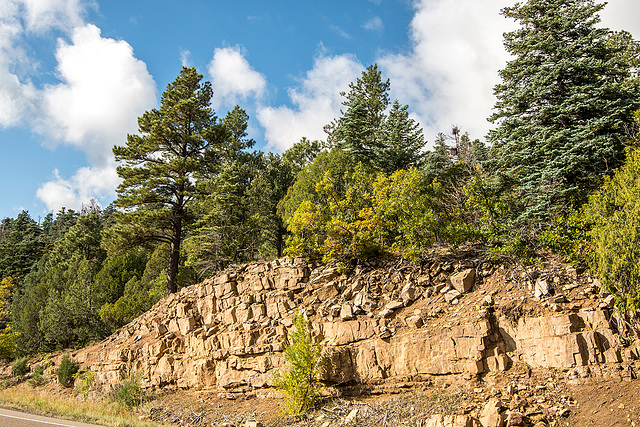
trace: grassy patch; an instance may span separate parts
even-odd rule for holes
[[[47,388],[32,389],[24,386],[19,386],[0,390],[0,404],[7,407],[17,408],[44,415],[61,417],[78,421],[116,427],[126,426],[135,427],[156,427],[164,425],[142,419],[149,415],[143,406],[137,411],[133,411],[122,408],[121,405],[115,405],[106,398],[98,398],[91,400],[84,400],[68,393],[58,394]]]

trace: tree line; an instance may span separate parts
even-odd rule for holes
[[[92,201],[79,212],[63,209],[36,222],[26,211],[1,221],[0,237],[0,357],[79,346],[99,340],[150,308],[157,300],[233,264],[288,255],[335,262],[345,270],[370,257],[391,253],[419,263],[433,244],[474,244],[492,256],[514,256],[532,260],[540,249],[551,249],[572,260],[587,262],[603,277],[604,288],[616,296],[620,309],[637,309],[640,296],[638,281],[638,195],[640,191],[635,113],[640,107],[640,44],[625,32],[613,32],[598,25],[602,5],[590,0],[530,0],[502,10],[503,16],[518,21],[520,28],[505,34],[505,47],[512,57],[500,74],[488,145],[454,125],[449,132],[438,134],[430,151],[421,128],[409,115],[409,106],[390,98],[390,84],[374,63],[343,94],[343,106],[338,117],[325,126],[325,141],[302,139],[282,154],[254,151],[255,141],[248,137],[248,114],[238,105],[219,119],[211,107],[212,87],[195,68],[184,67],[163,93],[159,108],[146,111],[138,120],[138,132],[113,149],[121,181],[115,202],[104,209]]]

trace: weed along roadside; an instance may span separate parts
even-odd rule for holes
[[[99,390],[95,388],[94,375],[90,370],[80,369],[80,364],[68,353],[54,355],[45,355],[36,359],[22,358],[16,360],[11,366],[5,366],[10,375],[5,377],[3,387],[0,391],[0,406],[19,409],[31,413],[63,418],[88,423],[110,426],[121,426],[144,427],[159,426],[164,424],[145,420],[145,410],[142,406],[147,400],[146,395],[140,387],[140,377],[135,375],[127,376],[107,390]]]

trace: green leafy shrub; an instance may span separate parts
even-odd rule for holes
[[[286,254],[293,256],[305,256],[311,258],[322,257],[325,262],[336,262],[346,263],[351,260],[364,258],[380,250],[380,246],[376,240],[375,230],[377,217],[371,215],[373,175],[368,173],[360,163],[353,172],[346,172],[340,176],[335,176],[329,170],[316,185],[316,202],[308,200],[302,202],[288,222],[288,229],[291,234],[287,241]]]
[[[287,369],[275,376],[275,387],[284,391],[287,397],[284,409],[288,414],[301,414],[316,406],[320,398],[322,389],[320,378],[324,361],[321,355],[321,349],[318,344],[314,344],[309,327],[301,313],[295,317],[294,327],[288,334],[287,344],[284,351],[284,357],[287,363]]]
[[[571,206],[564,215],[558,215],[553,218],[551,222],[544,230],[539,233],[538,238],[541,247],[550,249],[557,253],[561,253],[566,260],[572,262],[582,262],[588,257],[591,250],[591,246],[588,238],[589,224],[583,214],[582,210]]]
[[[44,376],[44,368],[40,365],[36,365],[34,369],[34,372],[29,380],[27,380],[28,384],[32,387],[36,387],[41,385],[45,383]]]
[[[60,384],[64,387],[72,387],[75,379],[75,375],[78,371],[80,366],[78,362],[71,358],[70,354],[65,354],[62,359],[59,367],[57,373],[58,380]]]
[[[414,168],[407,170],[398,170],[388,176],[383,173],[372,173],[360,164],[342,178],[340,189],[335,185],[339,180],[329,172],[316,185],[316,203],[309,200],[303,201],[288,222],[289,236],[285,253],[292,256],[322,257],[325,262],[335,262],[346,264],[353,260],[360,260],[388,251],[417,262],[434,242],[447,242],[458,243],[475,237],[463,220],[462,209],[465,205],[458,199],[463,199],[463,193],[447,180],[444,184],[436,179],[430,180],[426,172]]]
[[[591,223],[592,227],[588,234],[593,246],[589,259],[590,266],[600,279],[605,290],[616,296],[617,307],[623,311],[634,311],[640,309],[640,226],[640,198],[640,148],[627,152],[627,162],[611,176],[606,178],[600,190],[592,194],[584,210],[585,219]]]
[[[76,373],[75,378],[74,385],[75,383],[75,389],[79,394],[84,395],[88,393],[95,378],[95,374],[88,370],[84,370]]]
[[[131,409],[139,406],[145,400],[145,393],[141,386],[142,376],[140,372],[136,373],[130,374],[114,389],[114,400],[128,409]]]
[[[3,332],[0,333],[0,359],[9,359],[13,358],[16,354],[18,349],[15,340],[16,342],[17,333],[13,332],[10,326],[6,326]]]
[[[11,370],[11,375],[16,378],[22,378],[29,370],[28,362],[28,358],[25,356],[14,361]]]

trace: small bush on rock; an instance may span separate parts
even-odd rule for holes
[[[62,359],[59,367],[57,373],[58,380],[60,384],[64,387],[72,387],[75,379],[75,375],[78,371],[80,366],[78,362],[72,359],[69,354],[65,354]]]
[[[322,386],[320,379],[324,362],[321,353],[321,349],[318,344],[314,344],[309,327],[302,314],[298,314],[295,319],[293,330],[289,331],[287,342],[284,352],[284,356],[288,366],[286,370],[276,375],[274,379],[276,388],[284,391],[288,398],[284,408],[285,412],[292,414],[301,414],[316,406],[321,396]]]
[[[18,350],[15,342],[17,337],[17,333],[13,332],[10,326],[6,326],[3,332],[0,332],[0,359],[9,359],[14,358]]]
[[[142,376],[141,373],[133,373],[135,374],[130,374],[118,385],[114,391],[114,397],[116,402],[128,409],[131,409],[137,407],[142,404],[145,398],[145,394],[141,384],[142,380]]]
[[[28,362],[28,358],[26,356],[16,360],[13,364],[11,370],[11,375],[16,378],[22,378],[29,370]]]
[[[41,365],[37,365],[34,369],[34,372],[29,380],[27,380],[27,381],[31,387],[36,387],[41,385],[45,382],[43,374],[44,374],[44,369]]]
[[[86,395],[90,390],[92,385],[95,378],[95,374],[88,370],[84,371],[80,371],[75,374],[75,379],[74,383],[75,385],[75,389],[78,393],[82,395]]]

